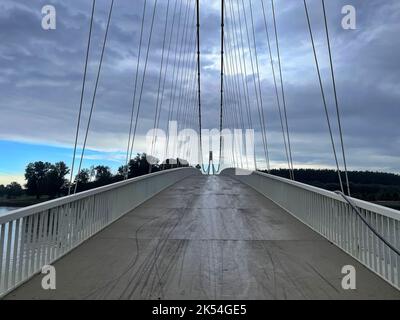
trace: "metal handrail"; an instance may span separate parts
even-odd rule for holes
[[[119,182],[105,186],[13,211],[0,218],[0,297],[9,292],[39,272],[44,265],[53,263],[91,237],[144,202],[171,185],[187,177],[201,173],[195,168],[178,168],[154,173]]]
[[[244,176],[257,175],[266,177],[270,179],[274,180],[306,190],[324,196],[328,197],[332,199],[340,201],[344,203],[346,202],[342,197],[334,192],[296,181],[266,173],[257,171],[244,169],[240,169],[241,174],[237,177]],[[358,207],[369,211],[373,211],[386,216],[400,221],[400,211],[390,208],[386,207],[366,201],[358,199],[352,198],[352,200]],[[226,172],[237,170],[234,168],[224,168],[220,174],[228,173]],[[244,173],[247,171],[249,173]]]
[[[358,209],[349,198],[343,192],[339,191],[335,191],[335,193],[340,195],[349,204],[359,217],[375,235],[392,250],[398,255],[400,256],[400,251],[383,237],[370,223],[366,220]]]
[[[300,221],[311,228],[325,238],[348,254],[395,287],[400,290],[400,257],[399,253],[400,239],[400,211],[350,197],[344,197],[340,194],[295,181],[264,173],[239,169],[229,168],[220,172],[251,187],[272,201]]]
[[[10,221],[34,214],[40,212],[51,209],[55,207],[86,198],[90,196],[96,195],[118,188],[137,182],[141,180],[148,179],[155,176],[175,172],[173,171],[185,170],[189,168],[176,168],[152,173],[140,176],[99,187],[74,194],[51,200],[40,203],[19,209],[13,210],[0,217],[0,224],[6,223]]]

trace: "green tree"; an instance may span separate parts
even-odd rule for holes
[[[6,188],[2,183],[0,186],[0,197],[5,196],[6,194]]]
[[[143,154],[137,154],[135,158],[131,159],[128,164],[128,177],[130,178],[139,176],[147,174],[151,172],[155,172],[160,170],[158,165],[156,164],[151,165],[148,160],[147,157],[146,153],[141,153]],[[124,166],[121,166],[118,170],[119,175],[124,175]],[[153,158],[151,160],[152,163],[158,163],[159,159]],[[151,167],[152,165],[151,170],[150,169],[150,165]]]
[[[27,193],[31,195],[35,195],[38,200],[41,196],[45,194],[46,190],[46,175],[51,165],[50,163],[46,162],[39,161],[37,162],[29,163],[25,170],[25,178],[27,182],[25,186],[27,189]]]
[[[90,182],[92,176],[91,171],[92,170],[87,169],[83,169],[76,175],[75,179],[75,183],[77,186],[77,191],[79,192],[93,188],[93,184],[94,183]]]
[[[60,193],[62,189],[65,185],[67,181],[65,177],[69,172],[70,171],[67,166],[64,162],[57,162],[57,163],[50,165],[46,173],[46,193],[52,198],[60,194]]]
[[[104,166],[100,165],[94,168],[95,170],[95,179],[98,185],[104,185],[108,184],[112,182],[112,174],[110,169],[108,166]]]
[[[150,170],[150,165],[146,158],[148,156],[144,153],[142,154],[137,154],[137,156],[133,159],[131,159],[128,165],[129,167],[129,177],[133,177],[140,176],[146,174],[148,174]]]
[[[81,185],[86,185],[90,180],[90,170],[88,169],[83,169],[76,175],[75,180],[77,183],[78,181],[78,186]]]
[[[20,184],[16,182],[12,182],[4,188],[7,196],[7,198],[15,198],[22,195],[23,194],[23,190]]]

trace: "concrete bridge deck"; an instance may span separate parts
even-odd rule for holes
[[[56,262],[57,290],[42,290],[41,285],[42,275],[37,275],[4,298],[9,299],[339,299],[400,298],[399,292],[355,260],[260,194],[244,185],[225,176],[193,176],[163,191],[102,231]],[[341,267],[349,264],[355,266],[357,273],[357,290],[343,290],[341,286]]]

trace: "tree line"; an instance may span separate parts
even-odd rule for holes
[[[353,197],[368,201],[400,201],[400,175],[391,173],[364,171],[349,171],[348,174],[350,185],[351,193]],[[340,190],[337,171],[325,169],[318,170],[312,169],[295,169],[294,174],[295,180],[307,184],[332,191]],[[289,178],[289,169],[272,169],[269,173],[285,178]],[[342,181],[345,182],[345,176],[342,171]]]
[[[18,197],[24,194],[24,191],[22,187],[19,183],[15,182],[13,182],[9,184],[5,186],[6,185],[0,185],[0,197],[4,197],[5,196],[9,199]]]
[[[71,172],[67,165],[63,162],[52,163],[40,161],[36,161],[28,164],[25,170],[25,175],[26,184],[24,185],[25,189],[17,182],[13,182],[5,186],[0,184],[0,197],[5,196],[8,198],[15,198],[25,194],[36,197],[38,200],[43,196],[47,196],[50,198],[54,198],[68,194],[69,182],[65,177]],[[113,174],[109,166],[100,165],[87,169],[82,169],[75,177],[74,181],[71,186],[72,191],[76,186],[78,192],[95,188],[124,180],[125,177],[131,178],[154,172],[180,167],[185,167],[189,166],[185,160],[179,159],[168,159],[162,164],[158,164],[158,159],[152,162],[156,164],[150,164],[147,159],[147,155],[143,153],[130,160],[127,167],[123,166],[119,167],[117,173]]]
[[[38,161],[27,164],[25,171],[26,183],[23,188],[19,183],[13,182],[7,185],[0,185],[0,197],[15,198],[25,195],[35,196],[38,200],[43,196],[53,198],[68,194],[69,181],[65,178],[71,171],[64,162],[53,163]],[[76,176],[71,188],[74,189],[76,183],[78,192],[95,188],[123,180],[125,176],[131,178],[162,170],[189,166],[186,161],[178,159],[170,159],[162,164],[149,164],[146,154],[138,154],[135,158],[130,160],[127,167],[121,165],[114,175],[108,166],[100,165],[87,169],[81,170]],[[400,201],[400,175],[389,173],[365,171],[348,171],[352,196],[367,201]],[[333,170],[295,169],[294,174],[297,181],[332,191],[340,189],[337,172]],[[285,169],[273,169],[269,173],[289,179],[289,171]],[[345,181],[344,173],[341,180]]]

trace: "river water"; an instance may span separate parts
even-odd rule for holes
[[[7,212],[18,209],[17,207],[10,207],[0,206],[0,216],[5,215]]]

